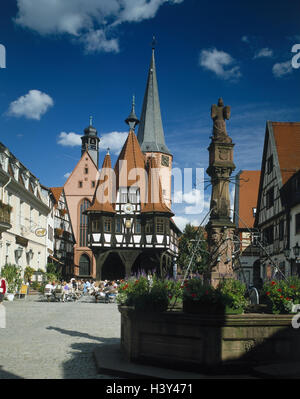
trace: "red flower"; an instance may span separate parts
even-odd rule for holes
[[[192,297],[196,297],[197,295],[194,293],[191,294]]]
[[[169,295],[169,299],[172,299],[173,296],[171,295]]]
[[[281,298],[283,298],[282,294],[280,297]]]
[[[280,289],[277,289],[278,292],[282,292],[282,289],[278,288]]]
[[[271,285],[276,285],[276,283],[277,282],[273,281],[272,280]]]
[[[286,300],[288,300],[288,301],[292,299],[287,297]]]
[[[270,292],[266,292],[266,295],[270,295]]]
[[[291,284],[290,288],[296,289],[296,286],[292,285]]]

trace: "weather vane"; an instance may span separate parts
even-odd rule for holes
[[[90,126],[92,126],[93,121],[93,117],[91,116],[89,117],[90,121]]]

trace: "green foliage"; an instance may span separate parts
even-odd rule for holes
[[[32,276],[35,271],[35,269],[29,266],[26,266],[25,270],[24,271],[24,279],[28,281],[30,281]]]
[[[195,302],[208,305],[218,305],[229,312],[237,310],[243,311],[246,307],[248,303],[245,297],[246,286],[238,280],[232,279],[224,279],[216,289],[210,285],[205,283],[200,279],[191,279],[184,282],[183,291],[183,300],[186,301]]]
[[[273,314],[286,313],[291,313],[293,303],[294,304],[300,304],[300,279],[297,277],[290,277],[286,280],[283,280],[267,282],[264,285],[262,291],[262,300],[270,304]]]
[[[134,306],[136,310],[143,311],[145,310],[150,311],[165,311],[171,302],[175,297],[179,297],[181,292],[180,287],[180,282],[176,282],[171,280],[162,280],[155,277],[151,280],[148,279],[142,276],[138,279],[132,278],[126,281],[122,281],[119,287],[117,298],[117,302],[121,305]]]
[[[54,263],[48,263],[46,269],[46,278],[49,280],[61,280],[61,271],[60,271],[58,266]],[[54,276],[56,277],[53,277]]]
[[[190,224],[187,224],[184,230],[183,234],[180,238],[179,243],[179,254],[177,263],[179,267],[182,271],[186,270],[190,262],[193,252],[195,251],[192,263],[191,264],[190,271],[194,273],[198,273],[203,274],[208,270],[208,263],[209,255],[206,251],[208,250],[207,242],[204,239],[204,230],[196,228]],[[196,245],[198,241],[200,239],[199,243],[196,250]]]
[[[38,291],[40,289],[41,285],[42,284],[36,281],[35,281],[31,283],[31,286],[33,289]]]
[[[193,278],[184,282],[183,289],[183,300],[186,301],[198,302],[204,304],[215,304],[222,303],[222,297],[220,291],[214,288],[210,285],[205,283],[200,279]]]
[[[20,288],[22,283],[21,274],[21,267],[13,264],[6,264],[1,270],[1,277],[5,278],[5,279],[7,283],[7,292],[12,293],[16,293]]]
[[[240,281],[235,279],[225,279],[219,284],[218,289],[224,297],[224,302],[227,307],[231,309],[245,309],[248,304],[248,302],[245,296],[246,292],[246,285]]]
[[[46,280],[50,282],[57,281],[58,279],[56,274],[46,272],[48,273],[44,274],[46,275]]]

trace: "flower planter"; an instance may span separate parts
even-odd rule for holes
[[[207,368],[214,370],[218,366],[226,367],[231,366],[240,368],[281,361],[299,361],[300,353],[300,331],[292,327],[292,319],[294,315],[246,314],[194,314],[177,311],[171,311],[156,313],[146,312],[136,312],[133,307],[119,306],[119,310],[121,314],[121,351],[129,361],[185,370],[189,369],[200,373]]]
[[[225,308],[220,304],[208,303],[204,303],[196,301],[190,301],[184,300],[183,303],[183,312],[185,313],[198,314],[224,314]]]

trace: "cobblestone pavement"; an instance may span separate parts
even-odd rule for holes
[[[57,302],[46,303],[41,295],[32,295],[24,299],[16,299],[12,302],[4,301],[6,312],[6,328],[0,328],[0,378],[51,379],[88,379],[93,378],[104,379],[113,377],[97,374],[93,355],[93,351],[97,345],[113,344],[120,341],[120,316],[116,304],[95,303],[93,297],[83,297],[79,301],[63,303]]]

